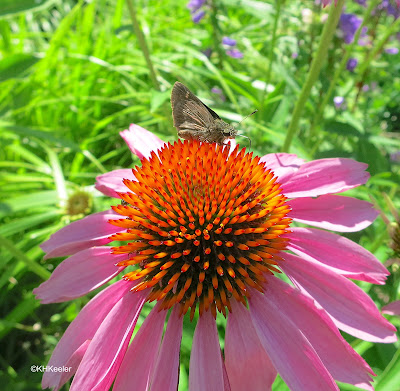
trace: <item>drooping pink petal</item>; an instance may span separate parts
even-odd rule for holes
[[[107,315],[95,334],[82,360],[71,385],[70,391],[93,390],[93,391],[108,390],[112,383],[123,359],[136,323],[146,298],[146,292],[141,292],[133,293],[129,292],[120,299]]]
[[[364,229],[372,223],[378,215],[378,211],[374,209],[372,204],[365,201],[350,197],[334,195],[323,195],[316,198],[300,198],[290,201],[290,205],[292,209],[288,216],[297,221],[326,229],[343,232],[354,232]]]
[[[165,143],[153,133],[145,129],[140,126],[132,123],[129,127],[129,130],[125,130],[119,133],[128,146],[131,151],[141,159],[150,157],[151,152],[161,148]]]
[[[320,391],[339,390],[333,379],[310,343],[299,329],[290,319],[285,312],[281,310],[280,306],[268,297],[252,289],[249,305],[252,321],[262,345],[269,356],[274,366],[291,391]]]
[[[219,343],[218,334],[215,321],[210,311],[207,311],[199,318],[194,335],[190,361],[189,378],[189,391],[224,390],[223,365]]]
[[[265,163],[267,169],[271,169],[278,178],[279,183],[282,184],[286,183],[292,176],[296,172],[297,172],[301,165],[304,164],[304,159],[299,159],[296,154],[278,153],[274,153],[272,154],[268,154],[262,157],[259,161]]]
[[[61,372],[61,377],[59,381],[59,385],[53,390],[56,391],[62,387],[76,372],[88,347],[89,346],[91,341],[90,340],[86,340],[72,355],[68,361],[65,366],[68,370]]]
[[[128,390],[143,391],[147,391],[150,384],[151,374],[156,362],[160,346],[164,323],[167,312],[166,310],[159,311],[160,306],[158,303],[146,318],[144,322],[135,336],[121,364],[113,389],[113,391],[124,391]]]
[[[151,391],[176,391],[177,389],[179,377],[179,368],[180,348],[182,336],[183,316],[179,315],[179,307],[175,305],[168,320],[167,328],[164,336],[159,354],[153,372],[151,386]]]
[[[288,243],[288,249],[303,257],[307,256],[311,257],[310,261],[315,260],[332,269],[331,270],[348,278],[364,281],[376,284],[384,284],[389,272],[375,256],[361,246],[346,238],[333,233],[317,229],[309,228],[291,227],[291,232],[285,236],[290,239]]]
[[[309,341],[314,349],[333,378],[339,381],[352,384],[367,390],[372,390],[370,374],[375,375],[368,365],[352,348],[343,338],[329,316],[323,309],[317,308],[312,299],[304,295],[286,283],[275,277],[271,276],[264,285],[264,293],[267,300],[273,301],[279,309],[282,312],[293,322]]]
[[[221,351],[221,357],[222,365],[223,375],[224,387],[223,391],[232,391],[229,380],[225,364],[224,363],[224,359]]]
[[[221,353],[222,369],[222,373],[224,380],[224,391],[232,391],[231,386],[229,382],[228,374],[226,371],[226,367],[224,362],[224,358],[222,355],[222,351]]]
[[[40,245],[41,249],[46,253],[45,259],[70,255],[93,246],[103,245],[112,241],[107,237],[123,230],[119,227],[109,224],[108,220],[120,218],[120,215],[111,210],[107,210],[99,213],[92,214],[78,221],[73,222],[54,233],[49,239]]]
[[[47,366],[65,366],[75,352],[88,340],[92,339],[100,325],[116,303],[120,300],[121,297],[129,292],[133,284],[129,281],[121,280],[108,287],[95,296],[89,303],[85,305],[73,322],[69,326],[62,337],[54,350]],[[42,385],[43,388],[53,388],[63,385],[59,382],[63,373],[46,371],[43,376]]]
[[[400,300],[396,300],[398,301],[394,301],[386,305],[382,308],[382,313],[384,313],[390,315],[395,315],[400,316]]]
[[[372,300],[362,289],[348,279],[317,263],[312,263],[307,259],[287,253],[281,255],[286,260],[280,264],[283,271],[299,286],[320,304],[329,314],[340,329],[358,338],[373,342],[377,342],[390,343],[396,341],[395,328],[382,316]]]
[[[111,254],[111,247],[94,247],[81,251],[66,259],[54,270],[49,279],[32,291],[43,304],[67,301],[84,295],[101,286],[116,276],[125,267],[116,267],[115,264],[127,258],[127,254]]]
[[[277,374],[277,372],[262,345],[252,323],[250,315],[247,309],[235,300],[231,302],[232,308],[232,312],[228,314],[228,318],[225,335],[225,364],[231,388],[232,391],[240,391],[244,390],[259,391],[270,390]]]
[[[128,190],[126,186],[123,182],[123,179],[128,179],[133,181],[137,181],[131,169],[118,169],[113,171],[100,175],[96,177],[96,181],[95,188],[107,196],[117,198],[121,197],[116,193],[119,192],[123,193]]]
[[[351,159],[343,158],[330,158],[311,161],[303,164],[283,186],[283,192],[288,198],[305,197],[313,197],[325,194],[342,192],[363,184],[367,181],[370,175],[366,172],[367,164],[358,162]]]

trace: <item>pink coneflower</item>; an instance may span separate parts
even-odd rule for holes
[[[393,315],[400,316],[400,300],[398,300],[390,303],[383,307],[382,308],[382,313],[388,314],[389,315]]]
[[[189,391],[222,390],[269,390],[278,372],[292,390],[339,390],[333,379],[371,390],[372,370],[341,336],[338,329],[368,341],[389,343],[396,340],[394,327],[384,319],[369,296],[348,278],[382,285],[389,273],[372,254],[354,242],[329,231],[351,232],[363,229],[375,219],[377,213],[368,202],[334,194],[359,186],[368,180],[367,165],[350,159],[324,159],[308,162],[290,154],[271,154],[258,158],[242,149],[199,142],[195,140],[166,144],[138,125],[131,125],[130,129],[120,133],[130,148],[142,161],[142,165],[131,170],[118,170],[97,177],[96,187],[105,194],[124,200],[110,210],[91,215],[58,231],[42,246],[47,258],[70,255],[35,292],[42,303],[60,302],[81,296],[103,285],[123,271],[124,277],[97,294],[82,310],[68,328],[55,349],[48,365],[72,367],[70,372],[45,372],[42,386],[58,389],[75,373],[70,390],[108,390],[114,381],[113,391],[128,390],[176,391],[178,381],[180,344],[184,313],[191,319],[198,319],[194,336],[190,364]],[[141,310],[146,300],[157,303],[131,342],[131,337]],[[227,317],[224,356],[221,352],[215,319],[219,312]],[[312,225],[319,228],[295,227],[291,221]],[[293,285],[279,278],[284,273]],[[169,309],[166,331],[162,329]],[[105,245],[115,241],[112,247]]]

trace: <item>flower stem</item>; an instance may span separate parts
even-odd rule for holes
[[[149,50],[147,45],[146,40],[140,25],[137,19],[136,14],[135,3],[134,5],[135,0],[126,0],[130,16],[132,21],[132,25],[142,51],[150,73],[150,77],[152,81],[154,88],[158,91],[160,91],[160,87],[152,61],[150,57]]]
[[[292,118],[291,120],[283,147],[283,151],[288,152],[294,136],[298,130],[298,126],[302,112],[311,92],[311,89],[317,80],[319,76],[323,63],[326,58],[329,46],[335,32],[343,6],[345,0],[338,0],[336,7],[332,4],[330,7],[329,15],[323,30],[318,48],[314,58],[311,64],[310,70],[307,76],[306,80],[294,109]]]
[[[268,66],[266,76],[266,82],[269,83],[270,81],[270,77],[273,59],[274,49],[276,44],[278,23],[280,18],[281,12],[281,6],[283,2],[282,0],[277,0],[275,1],[276,5],[276,9],[274,19],[272,34],[272,37],[270,43],[268,55]]]
[[[324,110],[329,101],[330,101],[338,80],[342,73],[345,68],[349,58],[352,53],[354,48],[358,43],[361,33],[370,16],[372,11],[380,0],[376,0],[371,2],[366,10],[365,10],[362,22],[356,32],[354,36],[353,42],[348,46],[346,52],[337,68],[331,81],[328,90],[325,94],[323,99],[317,110],[312,123],[310,133],[311,137],[314,137],[316,132],[316,128],[320,122],[323,117]]]
[[[221,31],[218,23],[217,14],[218,6],[215,1],[216,0],[212,0],[214,1],[211,1],[211,15],[212,33],[214,50],[215,50],[218,56],[218,68],[222,70],[223,66],[224,53],[221,47],[222,42],[221,35]]]

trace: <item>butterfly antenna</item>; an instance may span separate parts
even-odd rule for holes
[[[251,139],[247,136],[239,134],[235,135],[238,136],[246,138],[249,140],[249,148],[251,148]]]
[[[238,125],[240,125],[243,121],[257,112],[259,111],[257,109],[250,114],[245,117],[240,121]]]

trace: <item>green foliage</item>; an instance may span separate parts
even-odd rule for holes
[[[198,24],[193,24],[185,1],[168,0],[159,2],[136,1],[138,15],[157,75],[159,87],[152,82],[147,64],[133,30],[124,0],[60,1],[3,0],[0,5],[0,158],[0,304],[2,311],[0,326],[0,381],[4,390],[40,390],[41,374],[30,372],[30,365],[45,365],[60,336],[90,298],[86,297],[69,303],[40,306],[31,290],[44,281],[61,260],[43,260],[43,253],[38,246],[59,228],[91,211],[106,210],[114,201],[103,196],[92,187],[96,176],[114,169],[132,167],[132,155],[118,134],[132,123],[145,127],[167,142],[177,140],[176,131],[172,126],[169,96],[171,87],[176,80],[182,81],[227,121],[237,122],[257,108],[259,112],[241,124],[241,132],[251,138],[253,151],[259,155],[280,151],[285,139],[287,127],[321,35],[325,10],[315,6],[314,1],[282,2],[280,14],[276,13],[276,1],[215,1],[216,9],[207,8],[206,17]],[[394,21],[391,16],[380,13],[367,21],[371,42],[366,46],[355,45],[350,56],[358,58],[361,71],[343,71],[335,84],[334,95],[345,97],[346,105],[336,109],[331,98],[321,114],[320,104],[341,59],[348,48],[337,33],[328,51],[328,57],[306,103],[291,151],[306,159],[330,157],[349,157],[368,163],[372,177],[366,186],[356,192],[358,197],[373,201],[393,221],[382,194],[386,193],[399,211],[400,163],[389,156],[400,151],[400,63],[397,57],[381,51],[371,58],[375,45]],[[374,224],[354,238],[387,265],[393,274],[385,286],[364,287],[379,306],[399,298],[399,260],[391,262],[390,238],[384,221],[379,218]],[[392,391],[400,388],[400,365],[398,345],[384,346],[351,339],[351,343],[370,363],[377,374],[377,391]],[[188,369],[194,325],[185,321],[181,355],[180,391],[188,389]],[[71,216],[66,213],[68,197],[82,190],[91,197],[90,210]],[[237,39],[238,49],[244,53],[244,59],[229,58],[219,40],[223,35]],[[363,15],[363,8],[354,2],[346,2],[347,11]],[[306,23],[301,16],[305,6],[312,10],[312,20]],[[288,389],[279,377],[272,388],[276,391]],[[211,87],[219,87],[223,92],[222,98],[211,92]],[[213,51],[210,59],[202,53],[210,47]],[[393,35],[389,46],[400,47]],[[357,389],[340,383],[341,390]],[[399,327],[400,320],[392,316],[391,321]],[[277,37],[273,47],[270,39],[273,34]],[[223,327],[219,327],[221,339],[223,344]],[[246,139],[237,139],[247,147]]]

